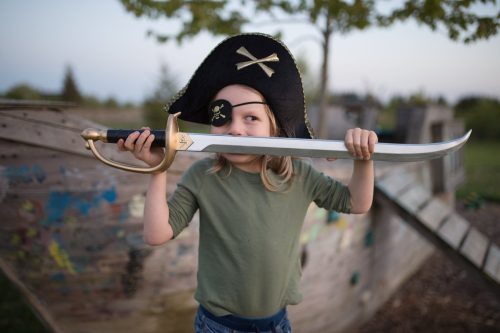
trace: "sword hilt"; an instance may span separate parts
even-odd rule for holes
[[[138,132],[143,133],[144,129],[139,130],[131,129],[108,129],[106,132],[106,141],[104,142],[111,143],[117,143],[121,139],[126,140],[127,137],[134,132]],[[165,147],[165,136],[166,132],[163,130],[150,130],[150,133],[154,135],[154,140],[151,145],[151,147]]]
[[[127,171],[142,173],[157,173],[162,172],[168,169],[174,160],[178,144],[178,137],[179,129],[177,119],[180,114],[180,112],[173,115],[169,115],[166,126],[165,131],[151,131],[156,136],[152,146],[161,147],[165,147],[165,156],[161,163],[153,167],[140,167],[117,162],[103,157],[97,149],[94,142],[99,141],[110,143],[116,143],[120,139],[126,139],[128,135],[137,130],[101,130],[90,128],[84,130],[81,135],[86,142],[86,148],[92,151],[95,157],[106,165]]]

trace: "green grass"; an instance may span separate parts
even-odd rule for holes
[[[4,275],[0,270],[0,332],[17,333],[49,333],[49,331],[45,328],[34,314],[31,308],[27,305],[19,291],[16,288]]]
[[[464,160],[466,172],[466,179],[464,184],[457,189],[457,197],[462,198],[466,198],[475,193],[481,198],[486,200],[500,202],[500,142],[496,142],[470,141],[464,147]]]

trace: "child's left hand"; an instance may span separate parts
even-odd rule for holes
[[[358,159],[363,160],[370,160],[371,156],[374,152],[375,144],[378,143],[378,138],[375,132],[359,128],[356,128],[347,130],[344,142],[346,147],[351,154]],[[337,159],[332,157],[333,158],[327,158],[328,161],[334,161]]]

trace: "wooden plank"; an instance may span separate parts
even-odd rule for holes
[[[444,240],[451,246],[457,250],[469,227],[469,223],[464,219],[456,213],[452,213],[441,228],[438,231],[438,235]]]
[[[491,245],[488,252],[488,256],[485,264],[484,271],[498,283],[500,283],[500,248],[494,244],[491,244]]]
[[[408,211],[412,213],[416,213],[423,204],[431,198],[431,194],[422,186],[417,185],[412,187],[407,191],[406,191],[395,198],[397,203],[398,203]]]
[[[10,116],[0,113],[0,125],[2,129],[0,132],[0,138],[18,143],[23,143],[39,147],[44,147],[53,151],[60,151],[94,158],[91,152],[85,148],[85,143],[80,134],[87,123],[83,118],[80,125],[76,116],[72,123],[68,126],[56,123],[21,117]],[[128,164],[135,164],[139,166],[145,166],[145,164],[136,160],[131,154],[126,154],[119,152],[114,144],[106,144],[99,142],[95,144],[102,155],[109,159]],[[45,110],[38,110],[36,113],[38,118],[46,119],[50,119],[56,115],[60,117],[60,114]],[[7,141],[7,145],[11,144]]]
[[[34,145],[48,147],[56,150],[85,155],[89,155],[84,146],[84,142],[79,135],[80,131],[73,128],[68,128],[61,126],[53,126],[23,119],[2,116],[0,120],[2,128],[0,136],[5,139],[21,142]]]
[[[415,178],[414,174],[406,172],[403,170],[399,170],[382,179],[377,181],[377,186],[386,193],[389,197],[395,198],[399,192],[409,185],[413,182],[415,182]]]
[[[472,227],[467,235],[463,245],[460,251],[463,255],[476,265],[479,269],[482,267],[483,260],[486,252],[488,243],[488,239],[481,233],[475,228]]]
[[[4,110],[0,110],[0,118],[16,118],[28,122],[34,122],[40,124],[45,124],[51,126],[56,126],[74,129],[79,132],[88,127],[102,129],[106,127],[76,115],[71,114],[71,112],[68,112],[50,109],[40,108],[36,109],[26,109]]]
[[[417,214],[417,216],[421,222],[433,231],[437,229],[442,221],[451,213],[451,207],[447,205],[443,202],[436,198],[434,198],[426,204]]]

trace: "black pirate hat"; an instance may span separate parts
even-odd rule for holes
[[[216,46],[200,65],[189,82],[166,106],[167,111],[172,114],[181,112],[180,119],[203,124],[210,124],[211,118],[208,111],[210,103],[219,90],[231,84],[242,84],[253,88],[261,93],[275,116],[279,126],[287,137],[312,138],[313,132],[308,119],[305,107],[305,100],[301,78],[293,56],[284,44],[271,36],[263,34],[252,33],[237,35],[226,39]]]

